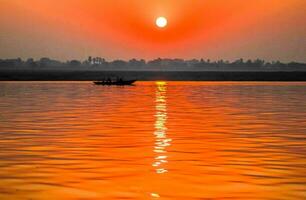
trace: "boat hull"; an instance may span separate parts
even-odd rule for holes
[[[94,83],[95,85],[108,86],[127,86],[132,85],[137,81],[135,80],[130,80],[126,81],[112,81],[114,82],[110,81],[112,82],[104,81],[95,81]]]

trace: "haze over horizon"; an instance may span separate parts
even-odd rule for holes
[[[137,0],[126,1],[122,0],[63,0],[59,3],[52,0],[0,0],[0,58],[13,58],[20,57],[24,59],[31,57],[35,58],[48,57],[61,60],[84,59],[90,56],[101,56],[109,60],[139,58],[147,59],[162,58],[181,58],[185,59],[200,58],[235,60],[240,58],[249,59],[263,58],[268,61],[277,60],[284,62],[296,61],[301,62],[306,62],[306,15],[304,11],[306,7],[306,0],[211,0],[201,1],[175,0],[149,0],[145,1]],[[165,16],[168,21],[168,26],[162,29],[155,26],[156,17]]]

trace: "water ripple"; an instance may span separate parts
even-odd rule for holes
[[[61,199],[65,200],[114,199],[252,199],[285,200],[306,198],[306,83],[269,83],[177,82],[139,82],[136,87],[98,87],[86,82],[0,82],[0,90],[3,95],[0,99],[0,199]]]

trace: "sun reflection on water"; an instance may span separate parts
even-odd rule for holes
[[[155,142],[154,151],[156,154],[155,161],[152,165],[155,169],[157,174],[162,174],[168,172],[168,170],[163,167],[163,164],[167,163],[167,154],[166,148],[171,145],[171,139],[167,137],[167,129],[166,125],[167,119],[167,112],[166,89],[167,83],[165,82],[157,82],[156,99],[156,113],[155,115],[156,119],[154,136],[155,134]]]

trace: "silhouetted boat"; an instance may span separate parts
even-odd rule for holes
[[[115,85],[120,86],[130,85],[132,85],[138,80],[121,80],[111,81],[108,80],[104,81],[94,81],[95,86],[96,85],[109,86]]]

